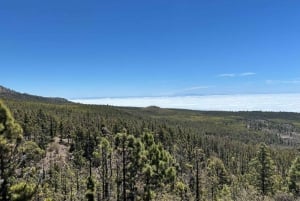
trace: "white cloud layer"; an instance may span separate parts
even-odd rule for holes
[[[72,101],[85,104],[114,105],[112,106],[132,106],[137,107],[158,106],[164,108],[178,108],[183,109],[204,110],[209,111],[213,110],[220,111],[273,111],[296,112],[300,113],[300,94],[254,94],[250,95],[213,95],[199,96],[165,97],[140,97],[118,98],[108,98],[86,99],[82,99],[72,100]]]

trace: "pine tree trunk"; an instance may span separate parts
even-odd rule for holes
[[[199,186],[199,162],[197,159],[196,164],[196,201],[200,201],[200,197]]]
[[[120,178],[119,174],[120,176],[119,169],[119,165],[117,165],[116,176],[117,180],[116,178],[117,184],[117,201],[120,201]]]
[[[123,201],[126,201],[126,162],[125,149],[125,145],[123,141],[122,152],[122,156],[123,168],[122,172],[123,170]]]

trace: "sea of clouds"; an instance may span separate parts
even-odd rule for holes
[[[300,94],[253,94],[249,95],[216,95],[194,96],[186,96],[164,97],[137,97],[115,98],[106,98],[84,99],[76,99],[71,101],[79,103],[88,104],[123,106],[143,107],[152,106],[158,106],[164,108],[171,108],[190,109],[195,110],[218,111],[255,111],[298,112],[300,113]]]

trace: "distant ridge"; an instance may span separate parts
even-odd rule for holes
[[[51,103],[56,103],[60,104],[65,103],[71,103],[67,99],[54,97],[44,97],[40,96],[32,95],[25,93],[21,93],[5,87],[0,85],[0,99],[8,100],[7,99],[30,101],[37,101]]]

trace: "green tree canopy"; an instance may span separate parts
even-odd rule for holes
[[[275,166],[270,154],[270,152],[267,146],[263,143],[262,143],[259,148],[257,155],[254,159],[252,159],[250,166],[251,166],[250,175],[250,183],[252,183],[261,193],[263,195],[273,194],[274,192],[275,176]]]
[[[25,201],[30,200],[36,191],[38,185],[33,183],[27,184],[23,182],[15,184],[16,175],[16,171],[18,168],[22,168],[22,165],[26,164],[26,161],[34,161],[34,159],[38,159],[43,152],[34,142],[30,142],[24,143],[23,138],[23,133],[22,129],[18,123],[16,123],[9,110],[1,101],[0,104],[0,201],[21,200]],[[23,175],[18,175],[19,179]]]
[[[298,156],[293,162],[290,168],[288,176],[288,183],[289,191],[296,195],[299,195],[300,191],[300,157]]]
[[[19,156],[18,151],[18,147],[21,143],[22,139],[22,130],[20,126],[15,121],[7,107],[0,101],[0,182],[1,186],[0,191],[0,197],[2,201],[6,201],[10,200],[9,187],[12,185],[11,180],[17,165],[15,158]]]

